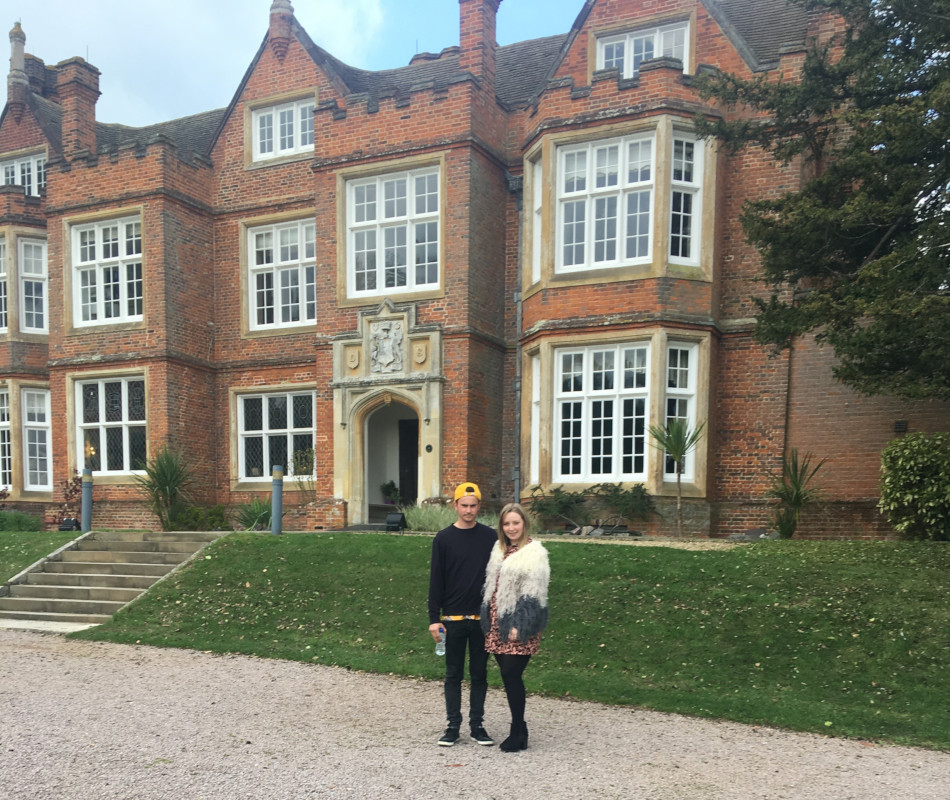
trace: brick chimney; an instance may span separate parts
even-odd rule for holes
[[[80,57],[75,57],[56,64],[57,76],[57,90],[62,109],[62,136],[63,156],[70,157],[81,151],[87,151],[92,154],[96,154],[95,107],[99,94],[99,70]]]
[[[496,16],[501,0],[459,0],[460,8],[460,69],[469,72],[478,78],[488,87],[493,89],[495,84],[496,42]]]
[[[282,62],[289,48],[291,40],[291,25],[294,13],[290,0],[273,0],[270,11],[269,42],[273,52],[278,60]]]
[[[8,75],[8,93],[7,102],[15,120],[19,121],[26,103],[29,90],[29,80],[25,68],[25,43],[26,37],[18,21],[9,34],[11,46],[10,71]]]

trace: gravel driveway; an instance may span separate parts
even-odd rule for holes
[[[431,682],[354,673],[344,669],[190,651],[70,641],[58,635],[0,629],[0,793],[1,797],[82,800],[175,798],[179,800],[337,798],[491,798],[525,800],[569,798],[660,800],[844,800],[936,800],[950,795],[950,754],[848,741],[646,711],[529,696],[530,749],[510,755],[463,740],[452,749],[436,747],[443,719],[440,685]],[[508,715],[502,692],[489,690],[486,727],[499,739],[506,733]]]

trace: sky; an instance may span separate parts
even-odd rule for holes
[[[140,127],[227,106],[266,33],[271,0],[0,0],[0,24],[7,33],[18,20],[26,36],[26,52],[40,58],[49,66],[79,55],[100,70],[100,93],[96,111],[98,121]],[[297,19],[316,43],[350,66],[373,70],[405,66],[416,52],[436,52],[459,43],[459,0],[292,0]],[[502,0],[497,19],[496,37],[499,45],[568,32],[585,0]],[[9,39],[5,37],[0,64],[9,70]]]

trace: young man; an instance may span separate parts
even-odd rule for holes
[[[484,705],[487,692],[487,653],[484,648],[484,636],[479,623],[481,599],[487,563],[493,547],[498,540],[495,530],[476,521],[481,499],[479,488],[473,483],[463,483],[456,488],[453,499],[458,521],[437,533],[432,548],[428,605],[430,634],[437,642],[444,628],[446,639],[446,670],[444,690],[448,727],[438,743],[442,746],[453,746],[458,740],[462,721],[461,704],[461,686],[467,646],[469,654],[470,701],[469,722],[472,741],[488,746],[495,744],[483,727]]]

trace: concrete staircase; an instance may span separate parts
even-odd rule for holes
[[[0,620],[35,621],[50,623],[98,624],[107,621],[112,615],[221,534],[216,532],[97,532],[80,539],[71,548],[58,551],[33,570],[17,577],[14,582],[0,588]]]

